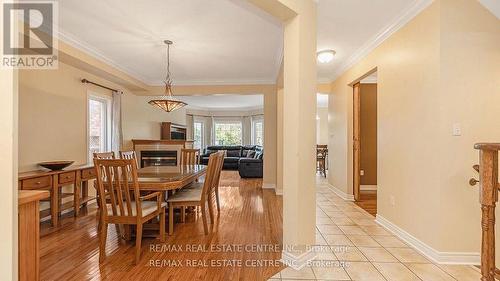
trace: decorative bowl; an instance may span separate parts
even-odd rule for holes
[[[37,164],[52,171],[56,171],[61,170],[69,166],[75,162],[73,161],[50,161],[46,162],[42,162]]]

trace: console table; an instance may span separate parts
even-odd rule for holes
[[[93,164],[85,164],[71,166],[59,171],[45,171],[41,170],[19,173],[18,178],[18,186],[20,190],[46,190],[50,192],[50,210],[44,210],[40,212],[40,218],[51,216],[51,222],[52,226],[57,226],[59,217],[62,211],[72,208],[74,208],[74,215],[78,216],[80,211],[80,207],[86,206],[89,201],[96,198],[88,195],[88,181],[96,177]],[[60,192],[61,187],[74,185],[74,193],[66,193]],[[62,199],[73,196],[73,202],[62,203]]]

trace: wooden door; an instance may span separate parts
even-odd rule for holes
[[[360,120],[361,104],[360,87],[360,83],[358,83],[353,86],[353,190],[354,198],[356,201],[360,199],[360,138],[360,133],[361,125]]]

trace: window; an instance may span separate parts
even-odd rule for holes
[[[204,124],[201,122],[194,122],[193,132],[194,142],[193,146],[197,149],[203,149],[204,143]]]
[[[88,159],[90,163],[93,158],[93,153],[111,151],[111,103],[110,99],[102,97],[89,95],[88,100],[88,149]]]
[[[215,137],[215,145],[242,145],[242,123],[238,121],[232,121],[227,122],[223,121],[221,122],[216,122],[214,127]]]
[[[252,125],[252,144],[258,145],[262,146],[263,145],[264,137],[263,139],[264,129],[264,124],[263,119],[256,119],[258,120],[253,120]]]

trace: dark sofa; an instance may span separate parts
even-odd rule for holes
[[[206,148],[201,156],[201,164],[207,165],[210,154],[223,150],[227,152],[224,158],[223,169],[230,170],[238,170],[241,177],[244,178],[261,178],[263,175],[263,150],[262,146],[251,145],[247,146],[209,146]]]

